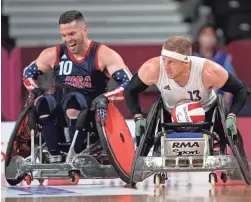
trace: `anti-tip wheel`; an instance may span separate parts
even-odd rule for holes
[[[161,175],[159,174],[155,174],[154,177],[154,181],[155,187],[159,187],[161,182]]]
[[[213,186],[215,186],[216,185],[218,180],[217,179],[217,175],[214,173],[210,173],[209,176],[209,183]]]
[[[167,177],[167,173],[161,173],[161,184],[165,184],[168,179]]]
[[[226,173],[222,172],[221,173],[220,179],[221,179],[223,183],[226,183],[227,181],[227,177]]]
[[[136,184],[135,182],[130,182],[130,186],[133,188],[135,188]]]
[[[72,184],[76,185],[77,184],[79,183],[80,176],[76,173],[75,173],[71,176],[71,180]]]
[[[32,180],[31,181],[31,176],[30,175],[26,175],[25,178],[26,184],[29,185],[30,185]]]
[[[44,179],[38,179],[40,185],[43,185],[44,181]]]

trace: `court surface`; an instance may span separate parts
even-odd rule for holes
[[[33,202],[37,201],[42,202],[46,201],[51,202],[57,201],[62,202],[80,202],[84,201],[93,202],[163,202],[240,202],[251,202],[251,186],[247,186],[244,182],[240,181],[236,182],[228,182],[224,185],[221,181],[213,188],[208,182],[208,173],[169,173],[166,184],[157,189],[155,187],[153,183],[153,177],[151,177],[142,182],[138,183],[135,188],[128,188],[125,183],[118,179],[112,180],[80,180],[79,185],[71,185],[68,180],[63,181],[55,180],[46,180],[43,185],[39,185],[38,181],[34,180],[31,185],[27,185],[23,182],[17,186],[8,186],[2,174],[1,202]]]

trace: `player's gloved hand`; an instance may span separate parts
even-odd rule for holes
[[[142,117],[137,117],[135,118],[134,119],[135,124],[135,128],[136,144],[138,148],[140,141],[142,135],[145,131],[146,127],[146,119]]]
[[[42,90],[38,88],[35,88],[29,93],[27,101],[28,103],[40,96],[44,93],[43,90]]]
[[[99,96],[95,98],[92,102],[91,110],[95,110],[96,108],[96,117],[98,121],[99,122],[103,125],[104,125],[107,118],[107,110],[109,101],[107,97],[104,95],[99,95]]]
[[[237,135],[236,119],[236,115],[231,113],[231,114],[228,115],[226,120],[226,124],[227,130],[230,130],[233,138],[235,136]]]

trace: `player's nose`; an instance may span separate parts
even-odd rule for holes
[[[67,35],[65,38],[66,41],[68,42],[72,40],[71,36]]]
[[[72,43],[72,39],[68,38],[65,40],[66,44],[71,44]]]
[[[166,71],[170,71],[170,67],[167,65],[165,65],[165,69]]]

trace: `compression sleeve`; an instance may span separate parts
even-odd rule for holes
[[[39,70],[37,66],[35,61],[33,61],[30,65],[25,68],[23,72],[23,82],[28,91],[30,92],[35,88],[39,88],[38,85],[38,84],[37,80],[38,76],[43,74],[43,72]]]
[[[124,93],[124,95],[127,106],[131,112],[135,115],[136,114],[141,114],[141,110],[139,98],[139,93],[143,91],[148,88],[148,86],[142,82],[138,75],[138,73],[136,73],[133,77],[129,84],[126,87]]]
[[[124,99],[123,93],[124,91],[125,86],[128,84],[132,77],[131,72],[126,69],[122,69],[113,73],[112,77],[119,85],[119,87],[112,91],[106,93],[103,95],[107,96],[110,101],[120,101]]]
[[[250,90],[246,84],[239,80],[230,73],[228,73],[228,79],[224,85],[221,89],[225,92],[229,92],[233,94],[233,100],[229,113],[233,113],[233,114],[237,115],[244,105],[249,94],[250,94]]]

